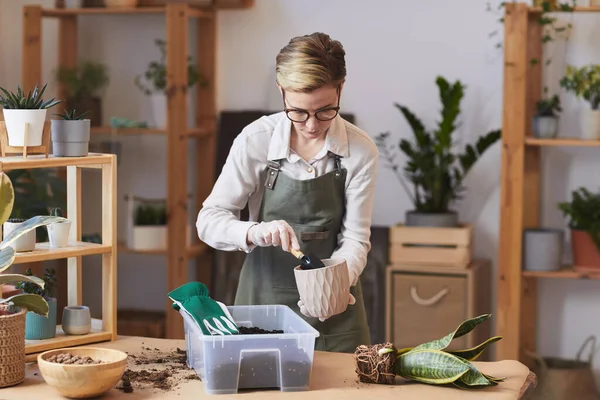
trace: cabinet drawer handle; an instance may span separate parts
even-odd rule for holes
[[[419,305],[424,306],[430,306],[435,304],[441,300],[449,291],[449,289],[445,287],[439,292],[435,295],[428,299],[424,299],[419,296],[417,290],[416,286],[410,286],[410,294],[413,301]]]

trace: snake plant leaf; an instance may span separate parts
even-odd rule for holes
[[[440,339],[425,343],[422,344],[410,350],[413,351],[427,349],[441,350],[446,348],[454,338],[457,338],[469,333],[477,326],[491,317],[491,314],[485,314],[469,319],[460,324],[457,329],[453,332]]]
[[[396,374],[408,379],[431,384],[445,384],[454,382],[469,371],[470,367],[457,357],[439,350],[424,349],[410,351],[400,356],[396,362]]]
[[[62,217],[50,216],[36,216],[27,220],[21,224],[4,239],[0,244],[0,249],[7,247],[20,237],[28,232],[41,226],[47,225],[52,223],[66,221],[66,219]]]
[[[11,181],[9,177],[4,173],[0,171],[0,225],[7,221],[10,216],[13,209],[14,201],[14,189]]]
[[[2,272],[11,266],[14,261],[15,257],[15,252],[14,248],[10,247],[0,249],[0,273]]]
[[[494,377],[486,374],[482,374],[489,380],[497,383],[504,382],[506,379],[506,377],[502,377],[500,378]]]
[[[449,350],[448,352],[452,354],[460,357],[469,361],[472,361],[478,358],[485,350],[488,346],[502,339],[502,336],[496,336],[486,340],[486,341],[473,348],[462,350],[455,350],[453,351]]]
[[[18,294],[5,299],[1,299],[0,304],[5,303],[11,303],[18,307],[25,308],[29,311],[33,312],[40,315],[47,317],[49,310],[49,306],[47,302],[43,297],[36,294]]]
[[[44,280],[38,277],[34,276],[30,276],[19,274],[0,274],[0,285],[10,283],[24,282],[28,282],[36,284],[43,289],[45,285]]]
[[[460,377],[459,381],[465,384],[470,387],[484,387],[495,386],[498,384],[493,381],[488,379],[471,363],[463,359],[464,363],[469,366],[469,371]]]

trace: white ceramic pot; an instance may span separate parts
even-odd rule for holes
[[[68,245],[69,234],[71,226],[71,221],[68,220],[63,222],[54,223],[47,225],[47,229],[49,238],[50,246],[54,248],[65,247]]]
[[[4,109],[3,112],[8,134],[8,146],[38,146],[42,145],[42,137],[47,111],[47,109],[24,110],[14,109]],[[26,124],[28,124],[28,136],[26,145],[24,137]]]
[[[535,116],[533,118],[532,125],[534,137],[541,138],[554,138],[557,136],[558,122],[558,118],[551,116]]]
[[[588,107],[584,107],[581,112],[581,138],[585,140],[600,140],[600,110],[593,110]]]
[[[300,297],[309,315],[315,318],[322,316],[332,316],[342,313],[347,309],[350,293],[350,285],[348,268],[344,259],[323,259],[322,261],[325,267],[307,270],[302,270],[300,265],[294,269],[295,279]]]
[[[17,239],[11,245],[15,250],[17,252],[26,252],[33,251],[35,247],[36,241],[36,230],[31,230]],[[23,223],[21,222],[5,222],[3,225],[3,240],[13,231]]]
[[[166,128],[167,120],[167,99],[165,94],[161,93],[154,93],[149,96],[150,104],[150,109],[152,113],[151,117],[151,124],[158,129],[162,129]]]
[[[130,247],[137,250],[159,250],[167,248],[167,226],[134,226],[133,228],[132,243]]]
[[[82,8],[83,0],[64,0],[64,7],[69,9],[78,8]]]

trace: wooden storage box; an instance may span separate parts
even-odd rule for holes
[[[472,227],[469,223],[456,228],[430,227],[410,227],[402,225],[390,227],[390,244],[389,259],[391,264],[429,265],[459,267],[467,267],[471,261]]]
[[[465,320],[482,314],[491,313],[490,302],[490,291],[491,283],[490,262],[486,260],[476,260],[467,268],[435,267],[399,265],[390,265],[386,271],[386,341],[390,341],[398,348],[412,347],[433,340],[439,339],[452,332]],[[454,339],[448,349],[463,349],[475,346],[491,337],[491,322],[489,319],[467,335]],[[485,350],[484,357],[490,350]]]

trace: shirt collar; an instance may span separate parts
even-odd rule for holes
[[[292,123],[284,114],[275,127],[270,141],[268,153],[268,160],[274,160],[289,159],[290,155],[290,142]],[[348,141],[345,123],[339,114],[338,114],[331,124],[327,133],[325,144],[325,151],[333,153],[342,157],[349,157]]]

